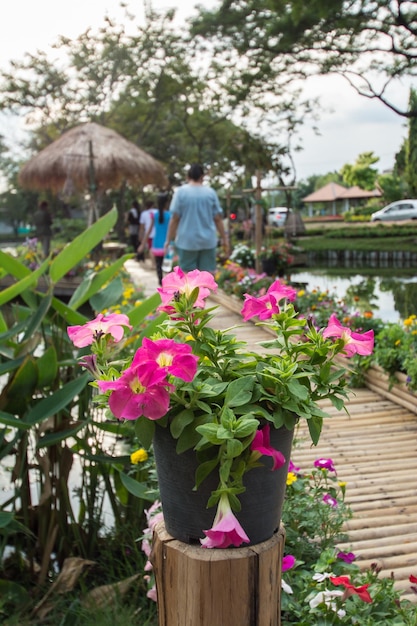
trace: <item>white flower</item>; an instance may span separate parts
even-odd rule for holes
[[[289,594],[293,594],[293,591],[290,585],[286,583],[282,578],[281,581],[281,587],[283,591]]]
[[[313,580],[317,581],[318,582],[322,582],[327,579],[335,575],[331,573],[317,573],[313,575]]]
[[[336,604],[332,600],[333,598],[343,596],[344,592],[339,590],[333,591],[327,591],[319,592],[315,597],[310,600],[309,604],[312,609],[316,608],[323,603],[329,608],[336,612],[337,608]]]

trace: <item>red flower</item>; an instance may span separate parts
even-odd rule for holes
[[[347,576],[340,576],[338,577],[330,577],[330,581],[337,586],[341,585],[345,587],[345,593],[342,599],[346,599],[352,595],[357,594],[359,598],[368,603],[372,603],[372,599],[368,591],[369,584],[361,585],[363,586],[356,587],[350,582],[350,578]]]

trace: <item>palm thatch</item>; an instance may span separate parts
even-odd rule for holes
[[[91,122],[72,128],[28,161],[22,168],[19,175],[19,182],[23,187],[36,190],[50,189],[55,192],[60,192],[67,188],[80,191],[116,189],[125,181],[138,185],[153,184],[161,188],[166,187],[168,183],[163,167],[151,156],[113,130]]]

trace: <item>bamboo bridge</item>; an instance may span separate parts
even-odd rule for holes
[[[347,404],[348,413],[337,411],[328,401],[321,404],[332,418],[325,420],[320,441],[317,447],[312,447],[306,424],[302,422],[297,431],[298,442],[293,451],[293,462],[304,470],[311,468],[315,459],[322,457],[333,459],[340,480],[346,482],[346,502],[353,510],[353,518],[345,523],[348,542],[337,545],[341,550],[353,552],[357,557],[356,564],[364,570],[375,564],[381,569],[380,577],[394,576],[396,588],[402,592],[404,597],[417,603],[417,595],[411,591],[410,574],[417,576],[417,414],[368,388],[353,389]],[[239,312],[241,305],[220,296],[213,296],[218,308],[213,324],[218,328],[228,328],[235,325],[240,325],[233,330],[237,337],[248,342],[251,349],[259,348],[257,342],[271,338],[270,334],[253,324],[243,324]]]

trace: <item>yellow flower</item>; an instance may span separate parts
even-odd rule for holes
[[[401,345],[401,340],[399,339],[397,340],[396,340],[394,345],[397,346]]]
[[[413,319],[410,317],[408,317],[408,318],[404,320],[403,324],[406,326],[411,326],[413,323]]]
[[[305,294],[305,290],[299,290],[297,296],[300,297],[304,296]]]
[[[295,473],[293,472],[289,472],[287,476],[286,484],[289,485],[293,484],[296,480],[297,482],[297,477]]]
[[[338,484],[340,488],[342,488],[346,487],[347,484],[346,481],[339,481]]]
[[[148,459],[148,454],[146,450],[142,448],[140,448],[134,452],[130,455],[130,459],[132,464],[138,464],[144,462]]]

